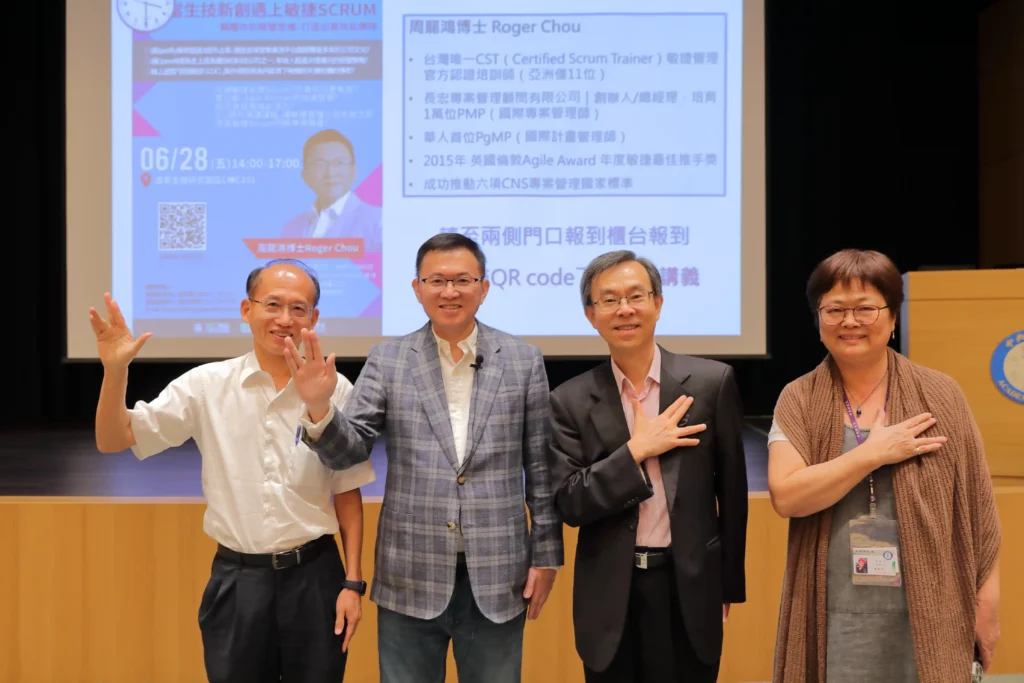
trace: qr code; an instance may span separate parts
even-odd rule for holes
[[[186,202],[168,203],[160,202],[158,206],[158,247],[160,251],[205,251],[207,242],[207,208],[205,202]]]

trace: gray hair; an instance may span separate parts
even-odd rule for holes
[[[662,281],[660,273],[656,266],[648,259],[637,256],[634,252],[627,250],[618,250],[599,255],[590,262],[583,273],[580,283],[580,289],[583,306],[586,307],[592,304],[592,287],[594,279],[604,272],[623,263],[632,262],[639,263],[648,273],[653,291],[655,296],[662,296]]]

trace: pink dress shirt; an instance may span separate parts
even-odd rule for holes
[[[661,473],[659,457],[655,456],[645,460],[647,473],[653,488],[653,496],[640,504],[639,519],[636,542],[636,546],[653,547],[668,547],[671,543],[671,535],[667,502]],[[640,402],[646,417],[653,418],[659,414],[661,354],[659,347],[655,346],[655,351],[652,363],[644,382],[641,392],[637,394],[631,382],[612,360],[612,369],[620,395],[630,435],[632,436],[634,427],[634,417],[631,398],[635,396]]]

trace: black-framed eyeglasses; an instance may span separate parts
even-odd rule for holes
[[[591,305],[603,312],[610,312],[617,311],[620,307],[622,301],[626,301],[630,307],[644,307],[655,293],[651,290],[645,291],[636,291],[626,296],[607,295],[600,298],[596,301],[591,301]]]
[[[846,313],[851,311],[855,321],[861,324],[868,325],[873,323],[878,319],[880,310],[887,309],[888,306],[861,305],[854,307],[843,307],[836,305],[826,305],[818,309],[819,317],[822,323],[832,326],[841,324],[846,318]]]
[[[260,305],[266,314],[275,317],[280,315],[286,308],[292,318],[303,320],[309,318],[312,308],[305,304],[294,304],[286,305],[273,299],[263,301],[250,298],[252,302]]]
[[[438,276],[436,277],[419,278],[420,281],[428,287],[435,290],[442,290],[447,288],[448,283],[452,283],[455,288],[459,290],[465,290],[470,288],[484,278],[480,277],[473,277],[465,276],[451,279],[443,278]]]

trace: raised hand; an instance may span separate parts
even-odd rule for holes
[[[330,403],[337,384],[337,377],[335,365],[335,353],[324,359],[316,333],[307,329],[302,329],[301,334],[302,343],[306,353],[306,358],[302,357],[291,338],[285,339],[285,358],[299,396],[306,405],[311,419],[316,422],[323,418],[330,409]]]
[[[658,456],[674,448],[684,446],[697,446],[699,439],[687,438],[706,429],[706,423],[679,428],[679,423],[693,402],[693,397],[681,396],[662,413],[653,419],[647,418],[639,401],[635,398],[631,398],[634,414],[634,424],[633,435],[627,444],[635,460],[639,463],[651,457]]]
[[[117,304],[108,291],[104,296],[109,322],[99,315],[95,308],[89,307],[90,323],[96,336],[98,354],[105,369],[126,369],[152,334],[148,332],[134,339]]]
[[[934,452],[940,449],[947,441],[946,436],[916,438],[922,433],[937,423],[936,419],[929,413],[923,413],[898,424],[889,426],[885,426],[885,412],[880,407],[867,440],[878,448],[884,464],[895,464],[916,456]]]

